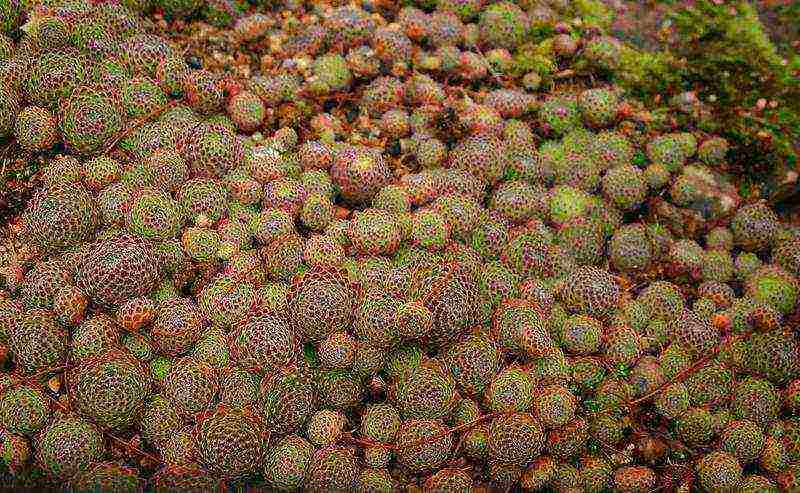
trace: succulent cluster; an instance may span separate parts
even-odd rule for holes
[[[722,137],[648,113],[643,104],[614,82],[624,44],[605,35],[591,12],[596,2],[444,0],[356,4],[220,0],[84,1],[0,2],[0,103],[0,135],[30,158],[45,161],[40,186],[13,226],[18,235],[0,293],[0,436],[11,489],[63,488],[78,491],[199,491],[249,487],[280,491],[471,491],[475,489],[527,491],[794,491],[800,486],[800,342],[793,327],[800,318],[800,230],[783,222],[767,204],[742,200],[725,171],[729,143]],[[242,46],[269,47],[269,58],[246,80],[185,63],[181,46],[158,34],[152,13],[171,22],[200,15]]]

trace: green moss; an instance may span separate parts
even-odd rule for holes
[[[626,46],[621,50],[619,62],[619,69],[614,73],[614,77],[617,82],[631,91],[635,95],[645,98],[649,95],[669,93],[680,87],[681,83],[675,70],[675,60],[669,55],[665,53],[654,53],[637,50]]]
[[[738,149],[736,163],[747,163],[749,171],[772,171],[781,160],[796,160],[796,153],[791,143],[800,136],[800,82],[793,73],[792,63],[786,64],[767,35],[752,4],[746,1],[730,2],[720,5],[708,0],[703,0],[686,7],[675,10],[671,16],[681,40],[676,46],[675,55],[687,60],[681,77],[687,82],[701,82],[703,89],[700,94],[702,100],[714,95],[713,108],[719,128]],[[777,102],[777,107],[758,114],[741,111],[753,107],[760,98]]]
[[[645,101],[654,101],[658,95],[662,101],[688,90],[694,91],[709,111],[701,116],[675,115],[679,120],[725,137],[731,144],[731,163],[737,171],[765,183],[758,191],[763,197],[780,192],[781,171],[792,168],[797,162],[797,150],[794,143],[800,140],[800,80],[796,75],[800,62],[800,56],[791,55],[785,60],[771,41],[750,1],[736,1],[717,4],[711,0],[700,0],[689,4],[684,2],[670,4],[667,18],[674,28],[676,41],[659,51],[647,52],[607,37],[596,38],[588,44],[583,58],[578,60],[575,67],[580,73],[599,70],[633,95]],[[575,2],[575,11],[585,11],[585,16],[592,17],[593,2],[585,1]],[[761,111],[752,111],[761,98],[771,103]],[[607,18],[600,8],[595,15],[602,25]],[[652,108],[652,115],[657,118],[666,108]]]
[[[586,27],[595,27],[603,29],[609,29],[614,19],[614,15],[611,9],[603,2],[595,0],[573,0],[572,5],[575,16],[582,19]]]

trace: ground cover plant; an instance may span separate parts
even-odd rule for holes
[[[664,2],[664,32],[634,39],[615,9],[593,0],[439,0],[339,2],[204,0],[0,0],[0,133],[2,158],[0,289],[0,485],[11,491],[196,491],[455,492],[484,491],[655,492],[797,491],[800,487],[800,232],[790,206],[797,181],[798,63],[785,36],[776,44],[748,2]]]

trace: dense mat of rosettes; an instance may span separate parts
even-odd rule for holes
[[[0,2],[0,132],[23,152],[47,158],[40,189],[24,208],[0,300],[0,337],[4,367],[0,380],[3,487],[84,491],[199,491],[250,486],[285,491],[452,491],[489,490],[560,491],[793,491],[800,487],[800,376],[797,325],[800,234],[762,203],[742,204],[725,174],[726,141],[698,130],[647,121],[640,104],[608,81],[623,45],[571,21],[577,8],[568,2],[483,4],[480,0],[417,2],[398,11],[285,3],[294,23],[262,6],[245,16],[234,1],[155,0],[168,19],[200,12],[217,25],[232,22],[241,44],[274,35],[274,69],[245,81],[187,66],[177,46],[153,33],[151,23],[123,4],[44,1],[24,12],[15,2]],[[582,65],[593,73],[568,84],[542,77],[532,66],[546,64],[565,70]],[[528,60],[516,56],[532,28],[556,28]],[[149,2],[121,2],[148,12]]]

